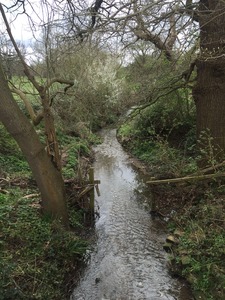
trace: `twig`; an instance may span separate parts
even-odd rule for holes
[[[34,194],[30,194],[23,197],[21,198],[25,199],[28,199],[33,198],[40,197],[40,193],[36,193]]]

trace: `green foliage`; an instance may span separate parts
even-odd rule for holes
[[[163,99],[149,107],[136,119],[136,126],[143,132],[142,135],[153,135],[167,136],[173,143],[173,136],[177,135],[179,139],[183,134],[187,134],[193,126],[195,122],[195,111],[193,106],[191,111],[186,109],[187,103],[185,102],[190,102],[191,106],[191,100],[187,98],[182,99],[183,91],[182,89],[178,95],[171,94],[169,99]],[[183,144],[181,140],[178,144]],[[185,139],[185,136],[182,138]]]
[[[19,155],[20,150],[16,142],[11,137],[4,127],[4,126],[0,124],[0,153],[3,155],[10,155],[15,154]]]
[[[4,158],[2,155],[0,158],[0,165],[3,172],[3,169],[5,173],[10,173],[15,175],[13,176],[23,176],[27,177],[31,175],[31,172],[28,164],[24,159],[23,157],[19,157],[11,155],[4,155]]]
[[[59,222],[46,218],[42,218],[40,214],[40,207],[37,201],[33,199],[24,199],[19,189],[10,190],[10,194],[0,194],[0,229],[1,233],[0,248],[0,265],[1,269],[0,282],[0,299],[60,299],[67,299],[67,292],[66,279],[70,273],[74,272],[78,260],[81,259],[87,248],[87,243],[77,237],[73,232],[65,231]],[[73,215],[73,224],[78,223],[74,220],[77,219]]]
[[[89,156],[91,151],[90,148],[92,144],[100,143],[99,142],[99,138],[93,134],[91,134],[89,139],[82,139],[78,137],[69,136],[64,133],[60,130],[58,135],[59,141],[60,147],[61,145],[62,161],[62,165],[63,165],[62,169],[63,177],[66,178],[72,178],[76,177],[80,158],[83,157],[87,157]]]
[[[132,129],[125,135],[123,125],[118,133],[123,135],[123,139],[127,142],[129,149],[134,149],[136,155],[140,157],[144,156],[148,160],[150,150],[154,145],[163,140],[172,148],[180,149],[186,153],[193,153],[196,142],[195,129],[195,120],[196,116],[195,107],[191,93],[191,89],[186,87],[181,79],[183,70],[187,68],[191,59],[190,55],[188,54],[180,58],[175,68],[165,57],[156,51],[150,55],[144,49],[142,44],[138,44],[140,48],[141,55],[136,56],[134,62],[127,67],[125,71],[127,83],[130,89],[128,96],[136,99],[136,105],[141,104],[144,108],[140,105],[130,113],[130,119],[126,122]],[[161,150],[161,145],[158,146]]]
[[[214,166],[221,160],[221,155],[217,146],[215,146],[213,137],[212,136],[210,132],[210,130],[206,129],[206,130],[201,132],[199,136],[198,142],[199,148],[199,154],[198,159],[200,162],[203,161],[208,165],[213,167]],[[220,152],[223,153],[223,151]]]
[[[190,207],[179,219],[179,223],[185,233],[180,239],[178,250],[179,255],[176,261],[182,265],[182,274],[189,280],[196,293],[197,294],[202,295],[202,299],[225,299],[225,265],[224,261],[225,249],[225,233],[224,218],[225,210],[224,199],[216,197],[215,193],[211,190],[212,195],[209,196],[208,191],[202,196],[206,199],[198,204],[198,205]],[[182,258],[184,255],[189,258],[184,265],[182,263]]]
[[[13,76],[11,81],[9,82],[15,87],[25,94],[26,97],[28,101],[29,101],[33,108],[36,113],[41,109],[41,100],[36,90],[30,81],[24,76]],[[28,118],[30,118],[29,114],[25,105],[23,101],[18,94],[14,93],[13,92],[13,97],[17,103],[19,107]],[[41,78],[36,78],[36,80],[40,82],[41,80]]]
[[[62,130],[58,130],[57,133],[59,145],[60,145],[63,158],[63,174],[65,178],[71,178],[75,176],[79,162],[79,157],[86,156],[90,155],[90,146],[100,142],[100,139],[94,134],[90,132],[85,140],[79,137],[75,137],[67,135]],[[29,166],[15,141],[11,137],[4,128],[3,126],[0,126],[0,153],[3,153],[0,157],[0,163],[1,171],[14,177],[31,177],[31,172]],[[43,131],[43,127],[39,126],[38,132],[40,139],[44,144],[45,138]]]
[[[135,104],[142,104],[154,102],[163,98],[167,103],[170,98],[171,94],[175,95],[181,92],[181,87],[183,83],[181,74],[188,68],[192,59],[189,55],[185,55],[184,57],[180,57],[176,64],[176,68],[166,59],[164,55],[156,51],[154,53],[150,54],[145,53],[141,50],[142,55],[136,55],[134,62],[127,66],[126,71],[126,77],[128,88],[128,97],[135,99]]]
[[[7,132],[3,126],[1,124],[0,129],[0,162],[1,172],[9,173],[13,173],[14,175],[15,176],[29,177],[31,174],[28,164],[25,160],[17,144],[11,137]]]
[[[81,210],[75,210],[73,206],[69,207],[69,219],[70,225],[74,228],[83,228],[83,224],[82,226],[84,219],[84,212]]]
[[[189,104],[188,107],[189,109],[191,100],[188,98],[181,99],[175,95],[173,98],[166,102],[162,100],[148,107],[144,110],[138,110],[138,108],[131,113],[127,121],[122,125],[118,131],[118,135],[123,145],[129,149],[134,155],[150,165],[154,175],[169,177],[173,177],[182,176],[186,174],[191,173],[197,170],[196,160],[191,155],[194,153],[196,144],[195,129],[195,120],[194,122],[195,112],[194,110],[187,109],[187,100]],[[185,91],[181,90],[180,95]]]
[[[68,299],[70,289],[80,261],[82,260],[88,246],[86,242],[77,237],[74,231],[66,231],[58,222],[42,216],[39,202],[32,198],[23,198],[24,193],[31,194],[38,193],[27,188],[22,190],[10,188],[7,184],[0,191],[0,273],[0,299],[51,299],[57,300]],[[1,142],[0,147],[1,156],[0,157],[1,175],[20,182],[25,177],[31,177],[31,173],[29,167],[17,145],[2,127],[0,127]],[[84,139],[76,137],[67,136],[61,131],[59,131],[59,142],[62,152],[66,154],[63,169],[64,176],[67,178],[75,177],[75,172],[78,165],[78,160],[80,156],[90,156],[90,145],[100,140],[92,134],[88,139]],[[71,206],[69,212],[70,225],[75,229],[81,230],[83,221],[83,213],[75,210]],[[45,138],[41,126],[38,133],[43,142]]]
[[[133,130],[131,122],[127,123],[125,123],[120,127],[118,132],[120,137],[122,138],[122,140],[126,138],[130,138],[132,136],[133,132]]]
[[[155,66],[149,57],[143,62],[141,57],[130,68],[134,70],[129,74],[128,80],[134,96],[138,96],[145,101],[154,102],[154,99],[160,99],[143,110],[139,108],[133,111],[118,131],[118,135],[123,145],[149,166],[149,174],[159,178],[168,178],[179,177],[195,173],[198,169],[198,164],[203,161],[213,168],[219,160],[214,154],[218,152],[209,131],[202,132],[198,141],[196,140],[195,109],[189,90],[184,88],[176,88],[176,84],[172,85],[176,92],[170,92],[173,72],[166,78],[160,71],[149,75],[149,70]],[[178,210],[178,213],[173,215],[173,222],[169,226],[173,232],[177,225],[183,233],[178,246],[173,247],[173,259],[178,267],[178,273],[188,279],[195,292],[196,299],[225,299],[225,265],[224,261],[225,253],[225,228],[224,217],[225,213],[224,196],[225,191],[223,182],[209,186],[200,184],[182,187],[178,185],[175,190],[169,186],[161,186],[152,188],[160,211],[169,204],[171,207],[166,210]],[[154,81],[155,73],[162,76]],[[168,67],[164,64],[161,68],[168,71]],[[156,197],[167,199],[165,203]],[[137,65],[142,66],[139,71]]]

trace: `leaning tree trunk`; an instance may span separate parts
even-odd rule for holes
[[[27,119],[14,100],[10,91],[1,66],[0,67],[0,85],[1,89],[0,102],[0,120],[18,144],[25,157],[28,162],[41,194],[43,211],[53,217],[62,219],[64,225],[68,225],[68,219],[64,184],[62,176],[59,170],[55,167],[50,158],[47,154],[44,146],[40,141],[38,136],[28,119]]]
[[[215,158],[219,159],[224,155],[225,149],[225,1],[223,0],[201,0],[199,6],[199,15],[198,15],[200,27],[200,55],[196,62],[197,70],[197,83],[194,89],[193,93],[196,105],[197,113],[197,133],[199,138],[202,133],[207,132],[211,135]]]

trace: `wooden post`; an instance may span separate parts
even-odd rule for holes
[[[90,191],[90,206],[91,218],[95,219],[94,218],[95,214],[94,196],[95,196],[94,190],[94,169],[92,166],[89,171],[89,182],[91,186],[92,184],[93,188]]]
[[[154,194],[152,194],[151,201],[151,208],[150,209],[151,213],[155,213],[157,210],[157,208]]]

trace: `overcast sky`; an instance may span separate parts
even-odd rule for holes
[[[6,16],[11,27],[11,30],[15,39],[18,41],[22,41],[23,43],[27,44],[33,40],[34,40],[34,26],[31,28],[29,20],[29,16],[34,22],[38,23],[39,21],[39,17],[42,13],[42,9],[40,7],[40,1],[34,0],[30,0],[32,1],[26,2],[26,14],[23,13],[22,5],[18,11],[18,7],[17,5],[17,10],[10,9],[8,12],[6,6],[5,9]],[[8,7],[13,6],[14,3],[15,5],[16,0],[1,0],[2,4],[7,6]],[[5,26],[2,21],[2,19],[0,16],[1,22],[1,32],[5,30]]]

